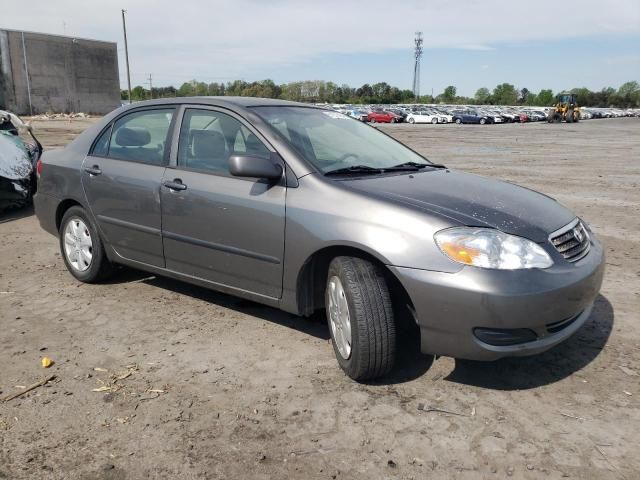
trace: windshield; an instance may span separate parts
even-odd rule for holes
[[[383,169],[407,163],[431,165],[426,159],[374,128],[337,112],[314,108],[281,106],[275,107],[253,107],[254,111],[278,132],[306,159],[323,173],[355,166],[363,166],[378,169]]]

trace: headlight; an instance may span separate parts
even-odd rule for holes
[[[507,234],[494,229],[469,227],[455,227],[437,232],[434,236],[436,242],[441,251],[451,259],[459,263],[485,268],[508,270],[536,268],[548,268],[554,263],[544,249],[537,244],[524,238]]]

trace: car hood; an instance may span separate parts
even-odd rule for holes
[[[575,218],[575,214],[550,197],[520,186],[467,173],[449,170],[425,171],[411,175],[379,176],[344,180],[345,186],[370,195],[403,204],[453,220],[455,224],[495,228],[507,233],[524,237],[537,242],[544,242],[550,233],[569,223]]]

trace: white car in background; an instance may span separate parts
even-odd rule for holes
[[[442,123],[441,117],[426,111],[418,111],[408,114],[405,121],[411,124],[420,123],[431,123],[433,124]]]
[[[440,117],[444,120],[442,123],[452,123],[453,121],[453,115],[450,114],[439,110],[434,110],[434,114],[435,114]]]

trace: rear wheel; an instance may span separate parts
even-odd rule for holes
[[[463,121],[459,118],[456,118],[455,121],[456,124],[460,125],[462,122]]]
[[[370,123],[376,123],[376,119],[375,118],[371,118]]]
[[[574,114],[573,110],[569,110],[566,114],[566,122],[569,123],[573,123],[574,119]]]
[[[113,266],[106,256],[102,242],[95,226],[83,208],[76,206],[67,209],[62,219],[59,232],[60,249],[66,266],[70,273],[77,279],[86,283],[95,283],[105,279],[113,272]]]
[[[396,334],[394,318],[390,295],[385,278],[379,267],[368,261],[357,257],[335,257],[329,267],[325,296],[325,304],[333,348],[339,365],[348,376],[355,380],[364,380],[382,376],[392,370],[395,358]]]
[[[436,124],[438,123],[438,119],[437,118],[433,118],[431,122],[431,123],[435,125]]]
[[[415,119],[412,117],[408,119],[408,123],[413,124],[415,124]]]
[[[486,124],[486,120],[485,118],[481,118],[479,123],[482,125]]]

